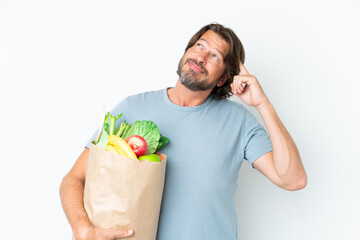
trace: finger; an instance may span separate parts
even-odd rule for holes
[[[240,74],[251,75],[249,73],[245,67],[240,60]]]
[[[239,93],[241,93],[244,89],[244,87],[243,87],[241,79],[238,79],[237,83],[236,84],[236,88]]]
[[[134,233],[134,231],[129,229],[130,230],[127,230],[119,231],[114,234],[114,238],[129,237],[133,235]]]
[[[241,77],[236,77],[234,80],[234,84],[235,92],[236,90],[237,94],[241,94],[242,93],[244,89],[242,80],[244,79]]]
[[[246,87],[244,86],[249,83],[250,80],[251,82],[250,76],[246,75],[238,75],[234,77],[234,82],[236,86],[240,86],[241,85],[242,87]]]
[[[254,79],[254,76],[252,75],[237,75],[236,78],[240,80],[239,81],[244,87],[244,85],[248,85],[252,83],[253,83]]]
[[[239,84],[238,87],[238,91],[240,95],[244,90],[244,88],[242,84]]]
[[[236,90],[234,86],[234,83],[231,83],[230,87],[231,85],[231,91],[235,96],[236,94]]]
[[[111,239],[124,238],[132,236],[134,232],[133,230],[119,230],[111,229],[107,229],[107,234]]]

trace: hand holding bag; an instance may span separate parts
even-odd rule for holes
[[[89,218],[90,222],[96,227],[116,229],[134,229],[134,235],[128,238],[136,240],[155,240],[156,236],[164,184],[167,155],[158,153],[163,158],[161,162],[142,161],[135,159],[131,159],[108,151],[93,144],[91,145],[84,191],[84,206]]]

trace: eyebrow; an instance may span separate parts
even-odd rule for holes
[[[223,60],[225,57],[219,49],[215,48],[214,49],[222,56]],[[202,38],[201,39],[200,37],[199,42],[200,40],[206,42],[209,46],[209,43],[206,39]]]

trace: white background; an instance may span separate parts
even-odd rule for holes
[[[9,240],[22,238],[31,239],[71,239],[71,231],[61,207],[58,191],[62,178],[70,169],[99,122],[102,102],[108,111],[127,95],[173,86],[177,80],[176,69],[187,42],[194,33],[204,25],[215,21],[233,29],[239,36],[246,50],[245,65],[251,74],[256,75],[283,122],[296,142],[308,175],[308,186],[301,191],[289,192],[277,187],[245,162],[241,168],[237,198],[238,206],[239,240],[305,240],[332,239],[353,240],[360,239],[359,152],[359,66],[360,62],[359,5],[358,1],[288,1],[284,0],[212,1],[117,1],[82,1],[76,0],[50,1],[0,0],[0,102],[1,106],[0,207],[0,238]]]

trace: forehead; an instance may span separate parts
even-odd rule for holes
[[[222,53],[223,56],[225,56],[228,50],[228,43],[218,34],[210,30],[208,30],[202,35],[198,41],[205,41],[211,48],[215,48]]]

